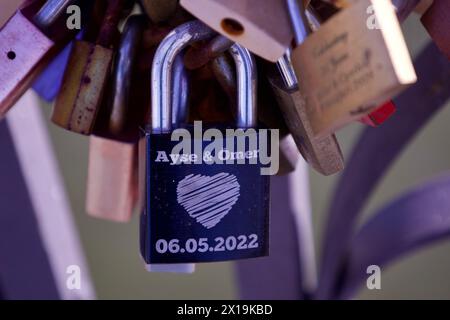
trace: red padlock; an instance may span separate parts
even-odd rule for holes
[[[389,101],[384,104],[373,111],[359,120],[359,122],[360,122],[373,127],[376,127],[382,124],[394,114],[396,110],[395,103],[394,105],[393,101]]]

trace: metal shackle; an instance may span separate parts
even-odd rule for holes
[[[146,19],[144,15],[133,15],[127,19],[121,38],[111,78],[111,92],[108,99],[109,109],[111,113],[109,121],[109,129],[112,133],[119,134],[126,128],[127,117],[126,116],[129,111],[129,101],[132,90],[132,78],[139,50],[142,34],[145,28],[146,23]],[[189,83],[186,69],[184,67],[182,56],[177,56],[174,64],[172,89],[173,113],[172,117],[174,127],[185,121],[187,116],[188,92]]]
[[[132,74],[135,67],[135,63],[138,55],[142,34],[145,28],[146,19],[144,15],[134,15],[128,18],[123,31],[113,70],[112,78],[111,93],[109,101],[108,101],[111,112],[109,123],[109,129],[115,133],[119,133],[124,129],[126,121],[127,107],[132,89],[131,86]]]
[[[298,80],[290,60],[288,54],[284,54],[276,63],[284,83],[287,88],[290,89],[294,88],[298,86]]]
[[[179,53],[188,45],[194,42],[208,39],[215,35],[215,32],[199,21],[193,21],[184,24],[176,28],[166,36],[157,49],[152,66],[151,88],[152,92],[152,132],[157,134],[168,133],[172,131],[172,99],[170,91],[172,80],[173,66]],[[238,87],[238,98],[237,127],[244,128],[255,127],[257,122],[256,97],[256,69],[254,60],[248,50],[236,44],[234,44],[229,50],[236,64]]]
[[[33,19],[34,23],[41,29],[45,29],[49,27],[63,14],[66,8],[70,5],[76,1],[74,0],[47,0],[46,2],[36,14]]]
[[[302,5],[297,2],[287,0],[288,6],[295,31],[297,44],[301,44],[306,38],[311,31],[307,24],[308,21],[312,30],[317,30],[321,24],[320,20],[316,12],[310,8],[304,9]],[[298,80],[291,62],[290,55],[291,53],[289,49],[276,63],[285,85],[288,89],[292,89],[298,86]],[[304,10],[305,15],[301,14]]]
[[[249,128],[256,127],[257,123],[257,71],[255,62],[252,54],[244,47],[236,43],[229,50],[230,54],[231,54],[236,65],[237,83],[237,119],[236,124],[238,128]]]
[[[305,7],[303,1],[295,0],[286,0],[287,7],[289,14],[294,33],[295,41],[297,45],[303,43],[311,32],[311,30],[306,17]]]
[[[172,126],[176,127],[183,123],[185,123],[187,119],[188,113],[189,87],[189,81],[187,71],[184,65],[183,59],[181,55],[178,55],[175,61],[173,73],[172,90]]]

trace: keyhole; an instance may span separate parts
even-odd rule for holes
[[[16,53],[13,51],[9,51],[7,54],[8,59],[13,60],[16,58]]]
[[[238,36],[243,34],[244,32],[244,28],[241,23],[233,19],[229,18],[226,18],[222,20],[221,25],[224,31],[231,35]]]

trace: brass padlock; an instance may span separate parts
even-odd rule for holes
[[[66,28],[61,28],[59,21],[65,8],[74,1],[64,0],[47,0],[43,6],[43,1],[35,1],[17,11],[6,23],[0,30],[0,119],[4,117],[7,112],[28,88],[36,77],[64,46],[71,34]]]
[[[389,101],[380,106],[379,106],[369,113],[365,115],[357,121],[365,124],[370,126],[375,127],[380,125],[392,116],[395,112],[395,107],[392,101]],[[305,13],[311,28],[314,32],[318,30],[323,22],[322,21],[321,17],[318,12],[311,8],[308,8]],[[328,15],[325,17],[330,18]]]
[[[292,62],[298,76],[303,76],[299,84],[301,91],[305,93],[308,114],[315,135],[328,135],[349,122],[359,119],[384,102],[389,100],[416,81],[416,75],[391,0],[360,0],[336,14],[327,21],[314,33],[310,35],[304,15],[304,8],[299,8],[299,3],[294,0],[287,0],[296,36],[297,47],[292,51]],[[370,6],[371,14],[366,12]]]
[[[275,62],[283,55],[290,46],[293,38],[293,33],[292,28],[289,22],[289,16],[283,0],[181,0],[180,3],[185,9],[216,31],[247,48],[254,53],[267,60]],[[304,5],[308,5],[309,0],[303,0]]]
[[[98,112],[100,108],[110,72],[114,56],[114,46],[118,31],[118,24],[130,2],[127,0],[110,0],[108,4],[100,29],[97,36],[96,43],[92,43],[85,41],[75,41],[64,76],[62,86],[54,106],[52,116],[52,121],[56,124],[68,130],[78,133],[88,135],[92,133]]]

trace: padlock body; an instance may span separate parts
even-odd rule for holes
[[[140,178],[145,177],[142,185],[145,198],[144,209],[141,216],[141,253],[147,263],[178,263],[220,261],[250,258],[268,255],[269,221],[270,176],[260,174],[261,164],[232,164],[182,163],[174,164],[171,157],[173,148],[181,142],[171,140],[171,134],[152,134],[147,130],[141,144],[140,153],[145,159]],[[191,150],[201,145],[203,151],[194,153],[208,160],[207,147],[212,141],[205,141],[200,138],[190,140]],[[224,150],[227,142],[236,143],[236,137],[223,135]],[[251,139],[258,139],[258,148],[262,144],[256,133]],[[187,127],[192,134],[192,127]],[[185,161],[190,156],[185,154]],[[246,149],[253,149],[249,145]],[[251,152],[256,150],[245,150]]]
[[[54,53],[54,42],[39,30],[21,11],[17,11],[7,22],[0,31],[0,115],[0,120],[7,112],[24,92],[28,89],[34,79],[48,63]]]
[[[313,131],[315,135],[324,135],[332,133],[348,123],[359,119],[373,110],[379,105],[395,96],[417,80],[413,65],[398,21],[390,0],[359,0],[346,9],[342,10],[327,21],[301,45],[292,52],[292,62],[298,78],[301,91],[305,94],[308,114],[310,118]]]
[[[263,1],[257,0],[181,0],[180,3],[184,8],[197,18],[201,20],[211,28],[247,48],[257,55],[269,61],[276,62],[286,51],[290,46],[294,36],[289,18],[288,12],[283,1],[279,0],[267,0]],[[309,4],[309,0],[303,0],[305,5]]]
[[[62,85],[54,106],[52,117],[52,121],[56,124],[71,131],[87,135],[91,134],[94,127],[97,115],[101,105],[113,59],[113,50],[83,41],[76,41],[73,46],[72,50],[64,76]]]
[[[91,136],[90,141],[89,160],[86,199],[86,210],[88,214],[94,217],[119,222],[128,222],[131,217],[137,201],[138,190],[137,185],[137,144],[133,143],[127,143]]]
[[[324,175],[329,175],[334,174],[344,169],[344,158],[335,134],[319,137],[315,137],[306,108],[306,102],[304,97],[297,87],[287,89],[280,79],[270,79],[270,83],[281,110],[282,110],[286,123],[299,150],[305,159],[315,170]],[[279,143],[282,145],[283,141]]]

